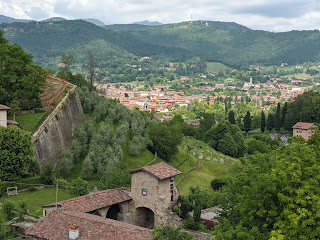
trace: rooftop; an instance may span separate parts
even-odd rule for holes
[[[1,105],[0,103],[0,110],[10,110],[10,108],[4,105]]]
[[[313,123],[299,122],[298,122],[291,128],[296,129],[300,129],[307,130],[314,126],[317,126]]]
[[[36,237],[41,239],[56,240],[69,240],[69,225],[75,225],[79,226],[79,236],[76,240],[147,240],[152,239],[151,234],[151,230],[133,225],[110,219],[105,219],[91,214],[69,211],[53,211],[51,214],[43,218],[32,227],[25,232],[26,235]]]
[[[124,188],[122,189],[110,189],[78,197],[63,201],[57,203],[58,206],[63,208],[63,210],[68,211],[73,211],[88,212],[108,206],[126,201],[132,200],[132,199],[128,194],[124,192]],[[55,203],[48,205],[42,207],[44,208],[51,207],[56,205],[56,203]]]
[[[163,162],[156,164],[133,170],[127,173],[133,173],[141,171],[148,173],[160,180],[161,180],[174,176],[181,174],[183,173],[180,171],[164,162]]]

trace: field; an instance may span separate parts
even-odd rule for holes
[[[27,131],[28,132],[35,132],[38,127],[42,121],[45,116],[47,115],[47,110],[46,112],[36,113],[17,114],[16,115],[16,121],[19,123],[23,130]],[[8,116],[8,120],[13,120],[13,116]]]
[[[207,64],[207,71],[210,73],[218,73],[219,71],[223,71],[224,68],[229,69],[229,67],[221,63],[217,62],[209,62],[205,63]]]
[[[46,188],[34,191],[28,191],[22,192],[17,195],[6,197],[1,198],[0,201],[1,202],[8,200],[15,201],[13,202],[25,201],[28,207],[31,214],[38,216],[42,216],[42,206],[45,205],[53,203],[56,201],[56,189],[53,187],[46,187]],[[58,195],[58,201],[60,201],[72,198],[74,196],[62,190],[59,190]]]

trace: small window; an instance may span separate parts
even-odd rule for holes
[[[173,182],[174,181],[174,177],[170,177],[170,182]]]
[[[173,200],[173,190],[170,191],[171,195],[171,203]]]
[[[173,190],[173,184],[170,184],[170,189]]]

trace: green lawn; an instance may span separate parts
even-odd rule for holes
[[[218,73],[219,71],[223,71],[222,69],[224,68],[229,69],[229,67],[221,63],[217,62],[208,62],[206,63],[207,65],[207,71],[211,73]]]
[[[16,115],[16,121],[19,123],[23,130],[27,131],[28,132],[35,132],[43,119],[47,112],[44,112],[40,113],[32,113],[22,114]],[[13,116],[8,116],[9,121],[10,120],[13,120]]]
[[[29,209],[31,214],[33,214],[37,216],[42,216],[42,207],[43,205],[47,205],[55,202],[56,200],[56,189],[53,187],[48,187],[43,189],[34,191],[33,192],[29,191],[24,192],[20,193],[17,195],[6,197],[0,198],[0,202],[2,202],[6,200],[10,200],[16,202],[23,200],[25,201]],[[58,201],[60,201],[68,199],[75,197],[74,196],[62,190],[58,190]]]

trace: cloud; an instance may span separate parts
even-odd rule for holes
[[[39,7],[32,7],[29,12],[26,12],[27,15],[32,19],[39,20],[44,19],[49,17],[49,15],[46,11]]]

